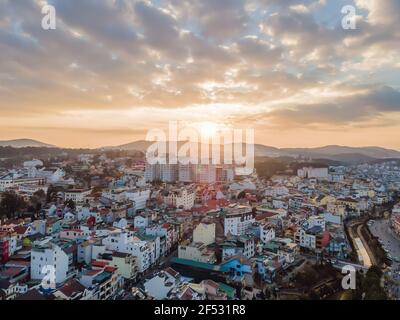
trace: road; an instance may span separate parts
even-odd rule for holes
[[[377,220],[373,222],[371,226],[369,227],[372,234],[377,237],[382,241],[384,247],[389,251],[390,255],[394,258],[400,259],[400,241],[394,237],[390,228],[390,219],[380,219],[382,220]],[[399,267],[400,263],[393,261],[393,267]]]
[[[394,237],[390,228],[390,219],[381,219],[373,222],[369,228],[372,234],[377,237],[382,241],[383,246],[387,249],[390,255],[394,258],[392,266],[391,271],[387,273],[388,278],[391,280],[387,282],[385,286],[387,291],[389,291],[394,298],[398,300],[400,299],[400,263],[395,261],[400,258],[400,240]]]
[[[362,227],[364,222],[363,220],[356,220],[351,222],[347,225],[349,236],[354,246],[357,251],[358,258],[360,262],[364,264],[364,266],[368,268],[372,265],[377,265],[377,262],[373,253],[367,242],[364,238],[361,232]]]

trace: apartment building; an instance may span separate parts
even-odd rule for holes
[[[224,234],[225,236],[229,234],[238,236],[240,235],[244,235],[247,231],[250,228],[251,224],[255,222],[255,218],[251,207],[241,206],[236,206],[234,207],[228,207],[225,211],[224,218]]]
[[[46,276],[52,276],[54,270],[54,279],[49,278],[50,281],[55,280],[55,283],[58,284],[64,282],[67,278],[68,269],[69,263],[69,258],[67,254],[57,245],[50,242],[44,243],[34,244],[31,251],[31,279],[36,280],[42,280]]]

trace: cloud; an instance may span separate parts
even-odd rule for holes
[[[342,30],[340,4],[321,0],[204,0],[200,1],[184,0],[51,0],[57,11],[57,31],[45,31],[41,29],[41,12],[40,1],[33,0],[17,1],[0,0],[0,118],[29,119],[39,128],[52,127],[52,116],[83,110],[99,111],[153,109],[177,111],[200,105],[215,105],[240,106],[243,119],[265,120],[272,124],[281,126],[359,124],[373,123],[374,119],[399,112],[398,103],[400,56],[399,0],[352,0],[357,7],[357,30]],[[229,108],[220,108],[225,119],[241,120]],[[109,130],[125,130],[112,125]]]
[[[347,125],[359,122],[360,123],[372,120],[380,117],[386,113],[400,112],[400,91],[394,89],[390,87],[384,86],[378,88],[370,89],[367,93],[350,95],[342,98],[338,98],[331,102],[304,104],[299,104],[292,107],[285,107],[274,110],[264,115],[265,120],[281,126],[303,127],[319,125],[326,126],[338,126]]]

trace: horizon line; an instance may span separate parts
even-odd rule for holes
[[[16,141],[28,140],[47,145],[48,148],[69,149],[86,149],[93,150],[111,148],[119,148],[123,146],[139,142],[157,142],[157,140],[148,141],[144,139],[140,139],[129,142],[123,143],[116,145],[107,145],[96,147],[74,147],[62,146],[49,143],[39,140],[31,138],[16,138],[14,139],[0,139],[0,143]],[[262,143],[258,142],[255,142],[254,145],[261,145],[266,147],[270,147],[278,149],[312,149],[328,147],[334,147],[357,148],[381,148],[395,151],[400,152],[400,149],[393,147],[388,147],[377,145],[366,145],[360,146],[337,144],[330,144],[306,147],[302,146],[280,147]],[[176,143],[188,142],[188,140],[179,140],[175,141],[167,140],[164,142],[178,142]],[[22,147],[15,147],[9,144],[9,147],[18,148],[24,148]],[[6,145],[0,147],[7,147]],[[45,146],[38,146],[41,147],[47,147]],[[199,141],[198,143],[204,143]],[[245,145],[245,142],[241,143]]]

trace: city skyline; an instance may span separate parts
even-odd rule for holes
[[[400,114],[400,58],[398,25],[400,10],[398,1],[356,0],[351,1],[303,0],[277,1],[273,0],[177,2],[173,0],[151,1],[83,1],[78,4],[64,1],[4,1],[0,2],[0,105],[2,126],[0,140],[29,138],[64,147],[96,147],[121,144],[144,139],[148,129],[163,127],[172,119],[189,123],[211,121],[232,127],[254,128],[257,143],[279,147],[313,147],[327,145],[368,146],[375,145],[399,150]],[[43,30],[41,7],[45,2],[55,6],[57,30]],[[356,10],[356,30],[344,30],[341,23],[344,16],[341,10],[344,5],[353,5]]]

